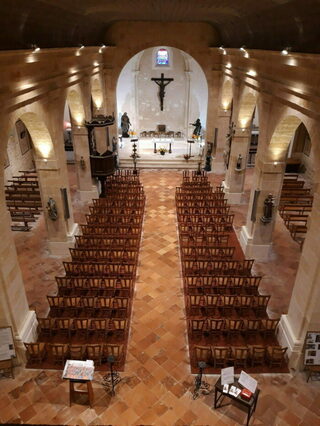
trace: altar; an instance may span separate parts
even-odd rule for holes
[[[172,145],[174,141],[174,138],[164,137],[156,137],[151,139],[154,146],[154,152],[156,155],[158,149],[164,147],[168,152],[170,155],[172,152]]]
[[[145,138],[140,138],[135,142],[138,156],[137,163],[137,168],[169,168],[192,169],[196,169],[203,150],[200,142],[196,141],[192,144],[192,151],[190,157],[190,145],[185,138],[152,137],[154,138],[147,137]],[[132,148],[133,144],[130,138],[123,138],[119,141],[118,152],[120,167],[133,167],[132,152]],[[165,150],[164,154],[161,154],[161,147]]]

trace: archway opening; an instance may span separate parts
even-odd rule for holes
[[[120,138],[120,148],[119,152],[120,162],[124,165],[125,160],[130,161],[131,147],[120,124],[125,112],[129,118],[130,124],[129,129],[139,140],[138,145],[139,161],[154,161],[155,166],[160,157],[160,148],[164,148],[165,154],[161,161],[167,161],[174,160],[185,164],[185,154],[189,153],[190,144],[188,145],[187,140],[192,138],[196,125],[196,120],[200,119],[201,127],[200,136],[191,147],[191,161],[195,161],[195,157],[199,157],[200,147],[200,139],[204,140],[206,133],[208,98],[208,85],[204,72],[198,63],[187,53],[177,48],[165,46],[159,46],[143,50],[129,60],[120,73],[117,85],[118,130]]]

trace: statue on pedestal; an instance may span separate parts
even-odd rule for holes
[[[194,129],[192,137],[199,137],[201,133],[202,126],[201,125],[200,119],[199,118],[194,122],[196,123],[191,123],[191,125],[195,126],[195,129]]]
[[[121,117],[121,123],[122,137],[126,137],[126,138],[130,137],[128,131],[129,133],[130,124],[131,126],[130,120],[126,112],[124,112],[124,113]]]

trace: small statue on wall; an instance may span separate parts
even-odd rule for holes
[[[266,224],[266,223],[270,223],[272,220],[273,211],[274,203],[274,199],[271,193],[269,193],[267,197],[265,199],[264,203],[263,216],[261,217],[261,221]]]
[[[46,206],[48,213],[49,217],[52,221],[56,221],[58,217],[58,213],[56,205],[56,203],[53,198],[50,197],[47,203],[47,206]]]
[[[130,120],[126,112],[124,112],[124,113],[121,117],[121,123],[122,137],[124,137],[128,138],[129,137],[129,133],[130,124],[131,126]]]
[[[237,159],[236,165],[236,169],[238,170],[241,170],[242,168],[242,156],[240,153]]]

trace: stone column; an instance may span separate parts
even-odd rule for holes
[[[115,124],[109,127],[109,135],[110,145],[114,136],[118,142],[117,119],[117,115],[116,92],[116,86],[117,80],[114,76],[114,70],[111,68],[106,68],[104,71],[105,93],[106,93],[105,104],[106,110],[108,115],[115,114]]]
[[[64,256],[69,254],[68,248],[73,245],[74,234],[77,232],[77,224],[74,223],[73,218],[72,207],[69,192],[69,186],[64,171],[60,168],[57,160],[53,160],[37,159],[35,162],[39,181],[39,185],[41,196],[48,238],[49,249],[51,254]],[[49,198],[52,198],[56,204],[58,215],[57,220],[52,220],[49,216],[47,209],[47,205]],[[66,217],[66,207],[63,200],[63,196],[61,191],[62,187],[67,189],[68,206],[70,214],[69,218]]]
[[[17,365],[25,362],[25,350],[23,342],[31,342],[36,340],[37,336],[37,321],[35,311],[29,309],[22,276],[17,255],[13,234],[11,230],[11,221],[9,212],[6,210],[5,205],[4,197],[1,197],[2,201],[0,209],[0,233],[1,237],[0,246],[0,326],[3,327],[11,326],[12,328],[17,356],[14,362]]]
[[[77,178],[78,188],[79,193],[81,201],[90,201],[94,198],[99,198],[98,191],[96,181],[92,179],[91,174],[90,157],[89,153],[88,132],[86,128],[78,126],[74,126],[72,130],[73,141],[75,160]]]
[[[240,204],[241,202],[244,186],[246,168],[247,158],[250,140],[250,128],[243,129],[236,129],[235,133],[232,140],[229,164],[226,174],[225,180],[223,183],[225,189],[226,197],[230,204]],[[237,162],[240,153],[242,157],[241,167],[237,169]]]
[[[223,174],[225,171],[225,163],[223,153],[225,149],[226,143],[226,137],[229,131],[229,127],[231,112],[231,110],[227,110],[219,109],[218,113],[217,126],[218,130],[217,139],[216,149],[214,158],[213,163],[213,171],[218,174]]]
[[[285,163],[262,162],[258,157],[254,171],[254,178],[250,198],[246,225],[242,227],[240,235],[240,243],[244,253],[247,258],[253,258],[259,261],[268,261],[272,240],[273,233],[282,186],[285,167]],[[272,218],[270,222],[260,221],[264,214],[264,202],[266,198],[271,193],[275,200],[274,204]]]
[[[289,363],[289,367],[299,370],[303,370],[303,345],[307,331],[320,331],[320,307],[319,303],[320,297],[320,268],[319,245],[320,205],[320,196],[319,185],[317,191],[314,195],[313,207],[310,218],[308,232],[305,240],[294,287],[289,306],[288,313],[281,318],[278,335],[279,340],[282,346],[288,347]]]

